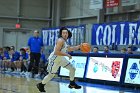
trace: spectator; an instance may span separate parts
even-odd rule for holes
[[[16,48],[11,47],[10,51],[11,57],[11,70],[14,71],[16,69],[18,72],[20,69],[19,63],[20,53],[14,50]]]
[[[10,54],[9,56],[10,47],[6,46],[8,47],[4,47],[3,49],[4,55],[3,59],[3,63],[5,67],[4,71],[5,70],[9,70],[7,69],[10,68]]]
[[[20,51],[20,61],[21,71],[22,73],[20,74],[24,74],[27,70],[27,66],[26,68],[28,60],[29,56],[28,58],[28,53],[25,52],[27,51],[23,48],[21,48]]]
[[[120,52],[125,54],[127,51],[127,49],[126,48],[122,48],[121,50],[122,51]]]
[[[118,50],[118,48],[116,44],[114,43],[112,43],[112,48],[110,49],[114,50]]]
[[[108,46],[104,46],[104,53],[112,53],[109,51],[109,47]]]
[[[128,47],[127,50],[127,54],[133,54],[132,47]]]
[[[37,77],[38,75],[39,77],[38,71],[39,67],[38,69],[41,55],[40,53],[42,48],[43,48],[43,42],[42,38],[39,37],[39,31],[37,30],[34,31],[34,36],[30,37],[28,41],[28,45],[30,49],[30,61],[28,69],[29,74],[28,72],[28,76],[32,74],[30,73],[32,70],[33,78],[35,73]]]
[[[136,51],[138,48],[135,46],[131,44],[132,45],[127,46],[132,48],[131,49],[132,51]]]
[[[98,47],[94,47],[93,49],[93,53],[98,53]]]

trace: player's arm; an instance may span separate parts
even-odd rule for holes
[[[71,51],[79,50],[81,45],[77,45],[77,46],[68,47],[68,51],[70,52]]]
[[[70,55],[66,53],[61,51],[61,50],[63,46],[65,41],[64,40],[60,38],[61,39],[57,39],[59,40],[57,41],[54,53],[56,55],[62,56],[66,56],[70,57]]]

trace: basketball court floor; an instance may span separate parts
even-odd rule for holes
[[[74,89],[69,89],[68,86],[69,81],[68,80],[56,79],[58,78],[54,79],[48,83],[45,87],[46,93],[140,93],[140,89],[124,88],[113,86],[101,85],[97,84],[93,84],[82,82],[76,82],[81,85],[82,85],[82,88],[78,90]],[[39,80],[37,80],[32,78],[28,78],[12,75],[4,74],[0,73],[0,93],[40,93],[36,87],[36,84],[42,80],[37,79]]]

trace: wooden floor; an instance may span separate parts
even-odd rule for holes
[[[82,85],[82,88],[78,90],[74,89],[69,89],[68,86],[68,80],[67,82],[63,82],[54,80],[52,81],[50,81],[45,87],[46,93],[140,93],[140,91],[138,90],[118,88],[118,90],[116,87],[112,87],[111,89],[106,86],[98,85],[97,86],[93,84],[89,84],[77,82]],[[0,74],[0,93],[40,93],[36,87],[36,84],[41,81],[40,80],[30,79],[32,78],[28,79],[24,77],[12,76],[10,75]]]

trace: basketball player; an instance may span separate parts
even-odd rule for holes
[[[80,45],[71,47],[67,45],[67,42],[66,42],[68,38],[71,38],[72,36],[71,32],[67,29],[68,28],[63,27],[61,29],[60,28],[59,37],[54,48],[54,50],[50,55],[48,59],[49,59],[48,69],[49,73],[47,76],[45,76],[41,83],[39,83],[37,84],[37,88],[38,88],[40,92],[45,92],[45,91],[44,87],[47,82],[48,84],[48,80],[49,82],[55,75],[55,74],[60,66],[61,66],[69,70],[71,72],[69,73],[70,79],[70,83],[68,87],[71,88],[79,89],[82,87],[78,85],[77,85],[74,80],[75,70],[75,69],[71,63],[63,56],[65,56],[69,57],[70,60],[73,57],[66,52],[71,51],[72,51],[80,49]]]

